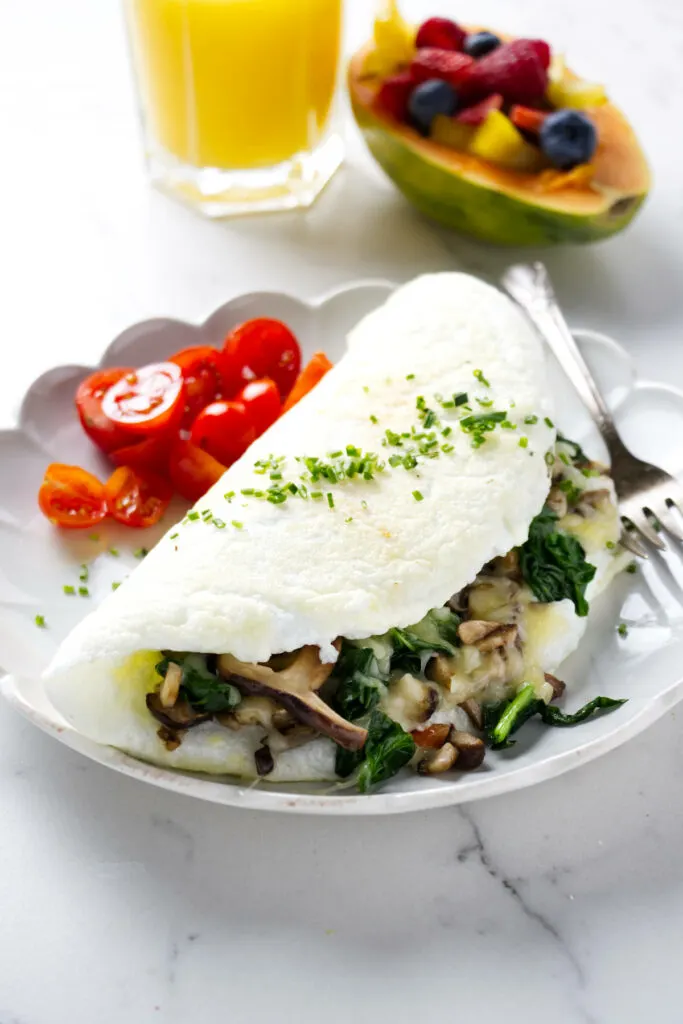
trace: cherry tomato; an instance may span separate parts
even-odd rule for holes
[[[225,466],[229,466],[241,456],[258,435],[243,403],[231,401],[219,401],[209,405],[199,414],[192,427],[190,439],[193,444],[207,452]]]
[[[332,367],[333,365],[323,352],[316,352],[302,371],[298,378],[283,407],[283,412],[288,411],[309,392]]]
[[[128,436],[144,434],[149,435],[172,430],[179,425],[185,406],[185,392],[183,378],[179,366],[171,362],[165,362],[148,365],[129,372],[107,390],[102,399],[102,409],[107,417],[126,431]]]
[[[239,392],[234,401],[243,405],[258,437],[280,416],[282,407],[278,388],[272,380],[265,378],[250,382]]]
[[[110,515],[117,521],[127,526],[140,528],[152,526],[159,521],[169,505],[173,492],[171,486],[161,478],[151,473],[139,473],[129,467],[123,466],[116,469],[105,485],[105,497]]]
[[[136,471],[145,473],[150,471],[163,477],[168,477],[168,462],[173,439],[172,434],[162,433],[162,434],[130,443],[109,453],[109,459],[117,466],[127,466]],[[132,441],[129,435],[126,440]]]
[[[108,512],[104,486],[95,476],[79,467],[53,463],[47,468],[43,482],[39,490],[38,501],[41,511],[53,524],[69,529],[86,528],[91,527],[105,518]]]
[[[205,494],[208,489],[221,478],[227,467],[219,462],[209,454],[190,442],[179,438],[174,444],[171,450],[169,467],[171,479],[175,488],[183,497],[192,502],[196,501]]]
[[[248,321],[234,328],[225,339],[222,352],[222,368],[226,395],[232,396],[248,381],[259,378],[268,377],[275,382],[283,400],[290,391],[299,373],[301,362],[300,347],[294,335],[285,324],[277,320],[261,318]]]
[[[197,415],[205,406],[222,397],[223,385],[220,367],[221,354],[218,350],[209,346],[197,346],[182,350],[171,357],[170,361],[176,364],[180,367],[185,384],[185,407],[181,427],[189,429]]]
[[[83,427],[90,438],[100,449],[107,453],[128,442],[128,436],[117,423],[113,422],[102,410],[102,399],[107,390],[126,375],[132,372],[129,368],[111,368],[97,371],[87,377],[78,387],[75,398],[76,408]]]

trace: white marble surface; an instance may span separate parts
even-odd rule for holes
[[[582,1024],[681,1024],[680,922],[683,914],[681,713],[670,715],[625,748],[550,784],[462,809],[380,820],[289,819],[199,805],[110,773],[53,742],[0,705],[0,1024],[107,1024],[227,1020],[234,1024],[405,1021],[419,1017]],[[0,6],[0,107],[3,138],[0,249],[4,274],[0,318],[5,373],[0,376],[0,426],[9,424],[23,389],[37,372],[55,362],[88,360],[128,323],[157,313],[199,319],[233,293],[267,286],[311,295],[354,276],[406,278],[420,271],[460,265],[494,275],[507,257],[449,237],[417,218],[369,166],[352,134],[349,165],[308,215],[275,217],[221,225],[201,221],[144,186],[119,14],[116,0],[5,0]],[[616,333],[648,374],[683,385],[683,260],[680,111],[683,105],[683,10],[671,0],[577,0],[567,3],[443,0],[442,11],[565,43],[578,70],[609,81],[612,94],[629,110],[655,165],[656,190],[641,219],[628,235],[592,249],[555,251],[546,257],[572,321]],[[350,3],[349,44],[361,37],[370,1]],[[415,0],[413,12],[437,8]]]

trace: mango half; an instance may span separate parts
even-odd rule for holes
[[[368,60],[373,50],[372,44],[358,51],[349,64],[348,85],[353,113],[372,155],[404,195],[424,214],[444,226],[489,242],[513,246],[595,242],[622,231],[633,219],[650,189],[650,172],[635,133],[623,114],[608,101],[585,109],[596,125],[600,143],[587,175],[535,172],[499,167],[473,154],[459,151],[423,136],[377,109],[375,100],[382,78],[368,73]]]

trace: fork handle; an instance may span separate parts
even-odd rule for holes
[[[564,371],[572,383],[594,421],[613,458],[618,454],[623,446],[618,435],[611,413],[577,345],[560,309],[545,266],[540,261],[532,264],[518,264],[510,266],[502,276],[502,284],[507,291],[525,311],[554,353]]]

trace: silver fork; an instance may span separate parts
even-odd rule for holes
[[[659,522],[675,540],[683,541],[683,529],[672,512],[673,507],[683,514],[683,486],[665,470],[636,457],[626,448],[619,435],[610,412],[560,310],[545,266],[539,262],[531,264],[520,264],[509,267],[502,277],[502,285],[524,310],[554,353],[594,421],[607,447],[611,462],[611,474],[615,485],[624,527],[621,543],[639,557],[647,557],[648,553],[635,531],[656,548],[662,551],[666,546],[655,528]]]

